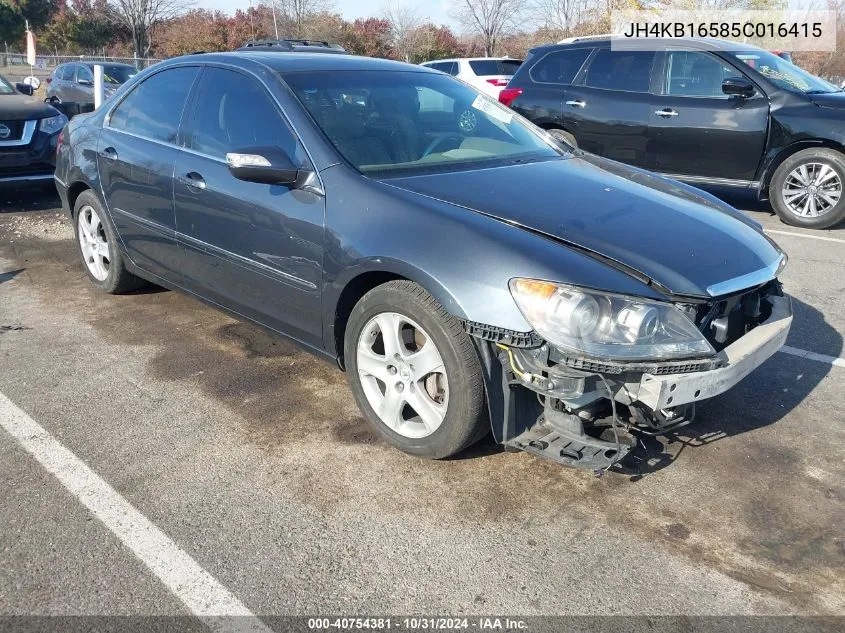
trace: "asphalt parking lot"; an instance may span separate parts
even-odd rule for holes
[[[68,224],[51,193],[0,190],[0,418],[19,409],[119,495],[167,541],[166,552],[186,556],[228,596],[253,614],[773,614],[845,615],[845,365],[844,357],[845,227],[819,232],[787,227],[765,209],[746,200],[730,200],[759,220],[791,257],[783,279],[796,305],[788,352],[778,353],[735,389],[700,406],[698,423],[668,438],[648,442],[634,472],[596,477],[523,454],[504,454],[488,442],[453,460],[432,463],[405,455],[381,443],[359,416],[342,372],[286,343],[177,293],[153,289],[125,296],[98,295],[87,283]],[[0,429],[0,614],[196,614],[184,588],[153,571],[126,535],[108,528],[13,435]]]

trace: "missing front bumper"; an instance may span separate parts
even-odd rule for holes
[[[656,375],[643,373],[638,385],[628,386],[628,391],[634,401],[639,402],[655,411],[711,398],[730,389],[770,357],[785,344],[792,321],[791,303],[789,297],[769,297],[772,307],[771,316],[765,321],[716,355],[723,366],[708,371],[676,375]]]

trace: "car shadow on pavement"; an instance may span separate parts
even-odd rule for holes
[[[17,269],[0,273],[0,284],[10,281],[20,274],[26,270],[23,268]]]
[[[61,201],[54,186],[50,185],[32,186],[17,188],[0,188],[0,213],[17,213],[33,211],[41,211],[61,208]]]
[[[834,369],[832,365],[783,353],[777,353],[732,389],[719,396],[698,404],[696,418],[690,425],[664,435],[653,437],[637,434],[638,444],[614,471],[631,477],[633,482],[671,465],[687,450],[696,450],[727,438],[776,424],[801,405],[817,385]],[[820,347],[811,351],[834,357],[842,356],[843,336],[826,322],[823,314],[808,304],[793,298],[793,333],[799,328],[805,333],[811,331],[813,340],[819,342]]]

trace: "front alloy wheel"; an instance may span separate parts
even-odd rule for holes
[[[478,355],[463,325],[418,284],[405,280],[395,280],[376,287],[364,295],[354,307],[347,321],[344,338],[344,357],[350,385],[361,412],[383,438],[404,452],[423,457],[437,459],[448,457],[465,449],[489,431],[484,394],[483,377]]]
[[[826,164],[815,162],[801,164],[789,173],[782,188],[782,195],[786,204],[793,213],[800,217],[818,217],[832,210],[841,198],[843,189],[842,180],[834,169]]]
[[[783,222],[792,225],[819,229],[828,228],[845,219],[845,197],[842,192],[845,187],[845,156],[839,152],[831,149],[819,147],[800,151],[790,156],[779,165],[772,178],[769,189],[770,197],[773,207]]]
[[[383,312],[370,319],[361,332],[357,347],[356,362],[363,389],[368,401],[383,423],[398,434],[408,438],[424,438],[436,431],[443,422],[448,405],[448,382],[442,357],[430,336],[413,320],[395,312]]]

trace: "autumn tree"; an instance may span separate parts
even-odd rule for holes
[[[153,44],[153,34],[156,28],[186,12],[192,4],[191,0],[108,0],[109,16],[114,23],[124,28],[130,33],[134,51],[138,56],[149,57]]]
[[[391,29],[389,21],[383,18],[357,18],[351,25],[352,38],[348,50],[352,53],[371,57],[390,58],[393,54],[391,43]]]

